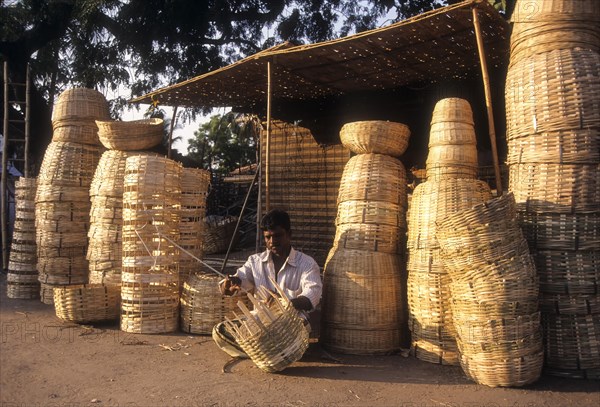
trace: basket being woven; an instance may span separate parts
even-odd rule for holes
[[[347,123],[340,129],[340,138],[342,145],[351,151],[357,154],[375,153],[388,155],[397,157],[402,155],[407,150],[410,134],[410,130],[405,124],[386,121],[359,121],[355,122]]]
[[[149,149],[160,144],[164,133],[163,120],[155,118],[130,121],[96,121],[99,130],[98,134],[100,141],[106,148],[111,149],[124,151]]]
[[[102,285],[74,285],[63,287],[54,287],[54,304],[57,317],[63,320],[78,323],[84,323],[104,321],[117,320],[119,316],[119,307],[120,293],[118,288],[110,287]]]

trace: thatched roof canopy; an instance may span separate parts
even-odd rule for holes
[[[133,99],[131,102],[150,103],[154,99],[163,105],[190,107],[213,107],[230,106],[237,110],[248,112],[263,112],[267,97],[267,62],[272,61],[272,101],[306,101],[374,91],[394,89],[409,85],[420,85],[450,80],[475,77],[481,74],[471,8],[478,7],[488,65],[491,69],[506,65],[508,58],[508,46],[509,26],[502,16],[485,0],[467,0],[460,3],[431,11],[385,27],[330,41],[296,47],[286,43],[261,52],[219,69]]]

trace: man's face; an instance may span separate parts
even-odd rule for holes
[[[291,234],[280,226],[276,226],[274,229],[270,229],[263,232],[265,242],[267,249],[271,251],[274,255],[281,256],[286,255],[291,245]]]

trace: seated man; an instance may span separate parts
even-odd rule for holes
[[[309,312],[315,309],[320,300],[322,291],[322,283],[318,266],[314,259],[307,255],[297,251],[291,246],[291,227],[289,215],[285,211],[279,210],[272,210],[263,217],[261,224],[267,250],[261,253],[250,256],[244,265],[237,270],[235,274],[226,278],[219,282],[219,287],[223,295],[233,295],[240,290],[252,292],[258,287],[263,286],[271,291],[276,292],[270,281],[269,277],[276,281],[291,301],[293,305],[306,320]],[[218,346],[233,357],[247,357],[223,324],[219,323],[213,328],[213,338]]]

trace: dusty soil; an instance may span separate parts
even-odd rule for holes
[[[54,316],[54,308],[35,300],[15,300],[6,298],[6,276],[2,274],[0,284],[0,323],[1,327],[0,368],[0,407],[43,406],[53,407],[100,406],[316,406],[529,406],[600,406],[600,382],[543,376],[538,382],[525,388],[491,388],[475,384],[466,378],[459,367],[440,366],[398,355],[374,357],[332,354],[340,362],[324,359],[318,344],[312,344],[303,359],[277,374],[264,373],[247,360],[234,365],[229,373],[222,373],[222,367],[230,358],[216,347],[210,338],[179,333],[159,335],[137,335],[120,332],[117,325],[80,326],[63,322]]]

